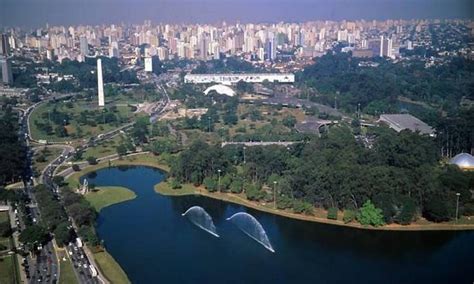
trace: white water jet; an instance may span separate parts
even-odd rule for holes
[[[212,218],[202,207],[196,206],[192,206],[194,207],[190,207],[187,211],[182,214],[182,216],[186,216],[192,223],[200,228],[216,237],[220,237],[217,233],[216,228],[212,220]]]
[[[247,213],[243,212],[239,212],[226,219],[231,221],[242,231],[250,237],[262,245],[271,252],[275,252],[271,244],[265,231],[260,223],[251,215]]]

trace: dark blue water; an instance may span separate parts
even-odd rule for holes
[[[128,187],[138,195],[136,199],[102,209],[98,219],[97,230],[107,249],[120,264],[133,283],[334,283],[474,283],[474,232],[381,232],[361,230],[294,220],[263,213],[240,206],[202,197],[189,196],[183,197],[166,197],[155,193],[153,187],[164,178],[163,172],[145,167],[103,169],[88,177],[90,183],[98,185],[113,185]],[[230,222],[226,218],[239,211],[245,211],[253,215],[263,225],[276,252],[272,253],[244,234]],[[213,218],[220,238],[215,237],[197,227],[180,214],[193,205],[202,206]]]

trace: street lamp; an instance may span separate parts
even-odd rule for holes
[[[211,118],[212,117],[208,116],[208,131],[210,134],[211,130]]]
[[[243,154],[244,164],[246,164],[246,155],[245,154],[246,146],[244,146],[243,149]]]
[[[460,192],[456,193],[457,198],[456,207],[456,224],[458,220],[459,205],[459,201],[460,193],[458,193]]]
[[[221,190],[221,185],[220,187],[221,179],[221,171],[222,170],[218,169],[218,188],[220,192]]]
[[[276,189],[277,181],[273,181],[274,187],[273,189],[274,193],[273,191],[274,195],[274,201],[273,199],[274,203],[274,209],[276,209]]]

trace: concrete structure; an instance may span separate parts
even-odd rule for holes
[[[0,55],[8,56],[9,54],[10,47],[8,37],[6,34],[1,34],[0,37]]]
[[[398,132],[406,129],[410,130],[414,132],[418,132],[421,134],[428,135],[434,137],[435,135],[434,129],[424,122],[413,116],[409,114],[385,114],[381,115],[378,121],[387,124],[391,128]]]
[[[204,91],[204,94],[208,96],[209,92],[214,91],[222,95],[231,96],[231,97],[236,95],[235,91],[231,88],[229,86],[223,85],[215,85],[208,88]]]
[[[152,72],[153,70],[153,64],[152,57],[145,57],[144,61],[145,69],[146,72]]]
[[[0,62],[2,74],[2,82],[6,84],[12,84],[13,82],[13,78],[11,65],[10,60],[6,57],[0,57]]]
[[[451,159],[449,162],[451,164],[457,165],[460,169],[465,170],[474,170],[474,156],[471,155],[467,153],[460,153]]]
[[[103,86],[103,82],[102,67],[101,58],[97,59],[97,69],[98,87],[98,106],[100,107],[104,107],[105,105],[105,100]]]
[[[185,75],[184,80],[185,83],[203,84],[211,83],[230,84],[234,84],[242,80],[243,81],[249,83],[261,83],[268,79],[269,82],[282,83],[295,83],[295,78],[294,74],[288,73],[251,73],[249,74],[189,74]]]

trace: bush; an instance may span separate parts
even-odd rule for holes
[[[307,215],[312,215],[313,213],[313,206],[310,204],[304,201],[299,200],[295,200],[293,203],[293,211],[300,214],[303,213]]]
[[[95,157],[91,156],[89,156],[88,158],[87,156],[87,161],[89,164],[90,165],[96,165],[97,163],[97,159]]]
[[[351,222],[355,220],[356,219],[356,215],[354,211],[352,210],[344,210],[343,221],[346,224]]]
[[[290,208],[291,208],[293,201],[290,197],[284,196],[278,196],[277,199],[277,208],[283,210]]]
[[[205,179],[204,177],[203,183],[205,187],[209,192],[213,192],[217,191],[217,189],[218,185],[216,180],[214,178],[206,177]]]
[[[241,193],[243,189],[242,188],[243,184],[241,180],[236,179],[234,180],[233,180],[230,186],[230,189],[232,193]]]
[[[5,238],[9,237],[12,233],[12,231],[10,227],[10,223],[8,222],[4,222],[0,223],[0,236]]]
[[[72,167],[73,171],[80,171],[81,170],[79,165],[77,164],[73,164]]]
[[[396,222],[403,225],[407,225],[411,223],[415,217],[416,211],[416,205],[414,200],[407,196],[405,197],[404,197],[402,201],[401,210],[399,214],[395,219]]]
[[[245,191],[247,199],[253,201],[258,201],[263,199],[264,197],[265,199],[265,193],[258,184],[249,184],[245,187],[246,189]]]
[[[357,220],[364,226],[369,225],[376,226],[374,227],[380,226],[384,224],[384,217],[381,209],[375,207],[375,205],[369,200],[367,200],[364,204],[362,208],[360,208],[359,213],[357,216]]]
[[[438,222],[449,221],[454,215],[453,210],[447,206],[448,201],[446,197],[439,195],[432,195],[426,200],[423,213],[426,219],[434,222]]]
[[[172,190],[173,189],[181,189],[182,187],[182,185],[175,179],[171,179],[169,183],[169,184]]]
[[[332,207],[328,209],[327,215],[327,219],[336,220],[338,219],[338,208],[334,207]]]

